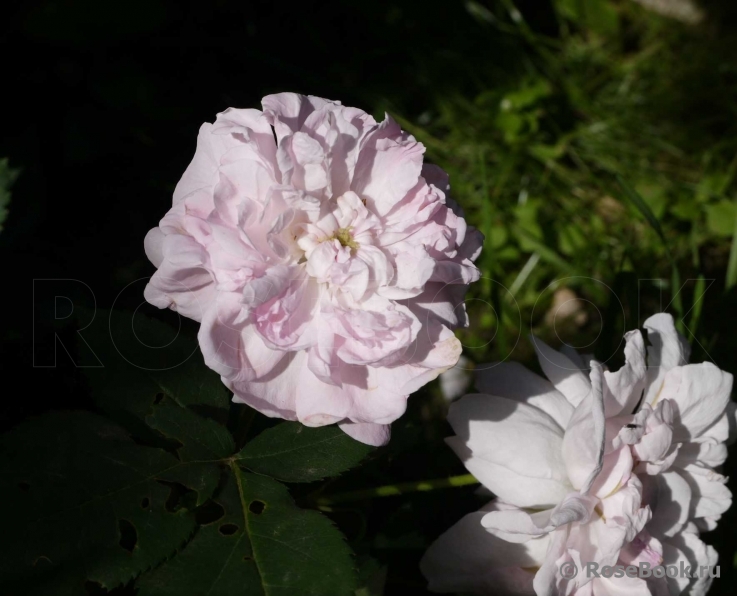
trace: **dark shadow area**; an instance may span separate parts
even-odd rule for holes
[[[522,19],[515,22],[501,0],[470,2],[441,0],[305,1],[301,2],[133,0],[114,4],[82,0],[31,0],[6,8],[0,23],[4,107],[0,115],[0,156],[19,172],[0,239],[4,272],[2,290],[3,402],[0,408],[0,432],[50,410],[98,409],[77,365],[95,361],[77,337],[96,309],[111,308],[164,320],[193,342],[199,325],[144,303],[141,291],[154,269],[144,255],[143,238],[170,208],[173,189],[193,155],[199,126],[229,107],[258,108],[264,94],[293,91],[335,99],[382,117],[385,110],[405,121],[428,147],[428,157],[450,171],[455,195],[473,224],[486,229],[488,240],[479,264],[486,279],[500,282],[497,288],[480,281],[469,296],[485,308],[492,303],[504,324],[469,305],[475,337],[464,338],[465,345],[489,346],[470,356],[477,364],[512,357],[539,371],[527,333],[533,329],[557,348],[561,340],[592,347],[614,370],[621,364],[622,334],[672,300],[660,287],[640,287],[639,278],[670,278],[670,253],[681,267],[688,324],[694,321],[692,297],[699,274],[715,280],[698,311],[693,360],[713,360],[722,368],[737,373],[737,287],[725,288],[731,238],[729,229],[716,236],[725,203],[737,197],[737,6],[729,0],[699,0],[707,18],[696,27],[668,21],[645,27],[632,0],[609,1],[620,16],[615,34],[588,17],[557,10],[566,1],[516,0]],[[369,554],[387,569],[386,595],[426,594],[418,563],[428,544],[462,517],[489,500],[466,487],[346,504],[331,513],[359,557]],[[355,473],[329,481],[325,494],[466,473],[443,439],[452,433],[444,418],[446,405],[432,384],[409,400],[407,415],[394,424],[392,443]],[[544,314],[555,296],[536,301],[553,278],[576,274],[605,280],[611,292],[574,286],[574,291],[601,307],[580,324],[571,319],[558,340]],[[729,511],[705,539],[721,553],[722,574],[710,594],[732,594],[735,511]],[[613,181],[620,172],[637,183],[664,226],[669,253]],[[119,420],[141,444],[164,447],[174,454],[178,447],[121,414]],[[192,492],[172,481],[166,511],[177,512],[195,501]],[[210,500],[197,511],[200,524],[216,523],[225,510]],[[121,547],[135,553],[135,527],[121,519]],[[131,585],[107,592],[97,583],[79,587],[91,594],[134,595]],[[248,431],[248,439],[275,422],[257,415]],[[722,473],[737,479],[737,458],[733,452]],[[317,489],[313,484],[289,487],[296,499]],[[249,510],[268,519],[264,502],[252,501]],[[204,417],[225,416],[203,405],[192,409]],[[20,480],[18,487],[32,497],[34,479]],[[217,527],[226,536],[240,530],[229,523]],[[489,371],[489,383],[512,383]],[[122,339],[140,330],[126,323]],[[142,511],[153,505],[147,496],[139,502]],[[505,301],[521,305],[511,316]],[[162,364],[157,355],[134,354]],[[185,361],[191,349],[174,355]]]

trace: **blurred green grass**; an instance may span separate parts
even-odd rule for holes
[[[466,10],[496,38],[501,32],[510,42],[517,68],[477,72],[476,94],[443,89],[424,113],[402,118],[402,124],[427,146],[427,157],[449,171],[454,199],[464,208],[468,220],[488,237],[479,264],[484,278],[470,289],[467,301],[472,327],[460,332],[465,355],[476,363],[513,359],[538,369],[529,336],[532,332],[554,345],[567,344],[594,354],[614,369],[622,363],[623,332],[640,326],[646,317],[663,309],[672,313],[692,346],[692,361],[708,360],[737,374],[737,287],[737,31],[730,3],[703,2],[706,18],[699,24],[686,24],[652,13],[633,1],[595,0],[555,0],[553,27],[543,27],[529,3],[502,0],[487,2],[466,1]],[[721,578],[715,581],[710,594],[731,594],[737,559],[737,550],[731,527],[736,514],[729,512],[716,530],[703,537],[720,552]],[[446,408],[437,386],[434,399],[416,414],[427,421],[442,419]],[[732,453],[723,473],[735,478],[737,463]]]
[[[484,279],[471,290],[468,305],[474,325],[462,335],[467,355],[477,362],[513,357],[526,360],[532,355],[526,336],[531,330],[556,343],[596,347],[599,356],[614,356],[623,330],[638,326],[649,314],[667,307],[679,320],[682,330],[697,340],[697,356],[705,358],[719,331],[699,325],[705,303],[716,309],[737,280],[735,176],[737,172],[737,66],[733,34],[706,23],[690,25],[656,15],[633,2],[557,0],[553,30],[544,35],[532,28],[510,0],[482,4],[469,0],[465,8],[493,37],[502,33],[516,42],[517,70],[477,72],[478,90],[474,97],[444,89],[424,113],[400,122],[427,146],[427,156],[450,172],[454,198],[463,206],[469,221],[488,237],[480,261]]]

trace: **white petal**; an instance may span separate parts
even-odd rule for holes
[[[602,383],[602,373],[600,365],[594,363],[591,372],[591,390],[586,398],[582,400],[576,408],[566,429],[563,444],[563,456],[567,472],[573,486],[585,492],[591,488],[604,463],[605,431],[605,424]]]
[[[713,467],[717,467],[723,464],[727,457],[728,453],[727,446],[722,443],[717,443],[710,441],[698,441],[681,444],[674,462],[676,466],[683,467],[691,463],[697,463]]]
[[[652,596],[653,593],[649,588],[648,584],[645,579],[625,577],[599,578],[594,579],[591,583],[591,592],[592,596]]]
[[[690,586],[686,593],[690,596],[704,596],[710,589],[713,579],[708,571],[705,574],[701,573],[701,567],[705,567],[710,571],[714,572],[719,560],[718,554],[714,548],[710,545],[705,544],[699,537],[695,528],[688,528],[672,540],[673,544],[678,547],[688,559],[688,563],[692,566],[691,573],[698,573],[700,577],[692,579]]]
[[[147,257],[154,266],[158,268],[161,264],[164,258],[163,249],[164,235],[160,228],[157,227],[150,230],[147,234],[144,240],[144,249]]]
[[[662,542],[663,550],[663,566],[675,566],[680,570],[682,565],[684,567],[689,567],[692,563],[684,552],[670,540],[666,540]],[[685,591],[691,582],[691,580],[680,573],[675,577],[667,577],[667,583],[670,594],[677,595]]]
[[[439,376],[441,391],[446,401],[451,402],[462,396],[469,388],[473,381],[473,362],[464,356],[462,354],[457,363],[451,368]]]
[[[557,587],[561,564],[565,561],[571,558],[566,556],[566,544],[570,530],[570,526],[564,525],[548,535],[549,539],[549,547],[542,565],[536,574],[533,583],[536,596],[558,596],[559,592]]]
[[[580,354],[572,347],[567,344],[563,344],[559,351],[563,354],[577,367],[586,374],[590,371],[589,362],[594,359],[592,354],[589,358],[586,354]]]
[[[620,487],[625,483],[630,476],[633,466],[633,459],[630,448],[626,445],[610,453],[607,453],[603,458],[601,467],[589,489],[591,493],[603,499],[614,492],[619,492]]]
[[[690,353],[690,349],[686,340],[676,330],[673,318],[669,313],[659,313],[648,318],[643,325],[648,332],[648,341],[650,345],[647,349],[648,361],[648,384],[644,401],[653,405],[659,392],[666,373],[674,367],[685,365],[688,361]]]
[[[211,188],[217,181],[216,175],[220,162],[221,157],[231,148],[240,143],[230,135],[216,135],[211,132],[212,124],[204,123],[200,128],[197,140],[197,147],[194,157],[176,186],[173,195],[173,204],[177,203],[195,191],[204,188]]]
[[[709,440],[718,443],[730,443],[732,437],[734,421],[734,414],[735,402],[729,401],[723,415],[712,425],[699,436],[699,440]]]
[[[576,563],[577,568],[581,570],[585,564],[589,562],[598,564],[600,568],[605,565],[613,565],[617,563],[621,551],[627,540],[628,526],[620,520],[604,520],[603,518],[594,516],[588,524],[574,524],[571,528],[570,535],[568,539],[568,551]],[[580,573],[570,582],[568,587],[581,586],[590,580],[585,573]]]
[[[675,402],[678,412],[674,429],[673,442],[685,442],[699,437],[723,415],[729,402],[733,378],[731,374],[721,370],[711,363],[706,362],[698,364],[691,364],[671,369],[665,376],[659,399],[669,399]]]
[[[670,471],[654,476],[642,476],[644,496],[644,501],[650,505],[652,512],[652,518],[647,527],[650,534],[660,539],[673,536],[680,532],[689,519],[692,495],[692,491],[688,483],[682,475],[675,471]]]
[[[291,132],[300,130],[309,115],[327,105],[340,103],[314,96],[306,96],[299,94],[286,92],[266,96],[261,100],[265,115],[275,128],[278,142],[281,143],[282,139]]]
[[[533,337],[532,341],[536,350],[541,367],[548,378],[559,392],[563,394],[574,407],[579,405],[584,398],[591,390],[591,385],[586,375],[566,356],[550,347],[538,338]]]
[[[429,256],[424,247],[419,246],[408,251],[404,251],[394,256],[394,261],[396,270],[392,285],[383,289],[382,294],[388,297],[401,299],[416,296],[422,293],[425,285],[433,273],[436,263],[435,259]]]
[[[562,428],[566,428],[574,409],[562,394],[547,380],[534,373],[519,363],[515,362],[497,362],[476,366],[476,387],[480,392],[503,397],[526,403],[538,407],[554,419]]]
[[[541,536],[550,532],[560,526],[573,523],[586,523],[589,519],[597,501],[591,497],[583,496],[577,493],[570,493],[559,505],[552,509],[542,511],[530,512],[520,509],[507,509],[489,512],[481,521],[482,525],[491,533],[498,537],[511,543],[526,542],[532,538]]]
[[[534,575],[533,569],[541,565],[548,547],[548,537],[532,539],[523,544],[510,544],[486,532],[480,523],[490,506],[467,515],[438,538],[429,548],[420,562],[420,569],[429,582],[429,590],[435,592],[453,593],[458,592],[476,594],[534,594],[531,586]]]
[[[570,490],[561,456],[562,430],[547,414],[532,406],[503,398],[473,393],[464,397],[450,406],[448,419],[457,436],[447,439],[448,444],[454,449],[469,470],[486,486],[506,502],[522,507],[536,507],[557,504]]]
[[[633,446],[633,454],[642,462],[658,463],[665,459],[672,447],[673,432],[672,427],[674,414],[671,400],[663,400],[657,404],[655,412],[645,403],[636,416],[647,415],[645,426],[646,431]]]
[[[625,335],[626,341],[625,351],[626,363],[619,370],[613,373],[609,371],[604,371],[604,398],[606,417],[615,416],[621,413],[628,414],[632,412],[640,399],[646,376],[645,349],[644,342],[639,330],[629,332]]]
[[[374,446],[381,446],[385,445],[389,442],[391,433],[391,426],[378,424],[364,423],[345,422],[337,424],[343,431],[357,441]]]
[[[600,509],[607,526],[624,530],[625,542],[632,542],[641,532],[651,518],[651,512],[649,507],[643,505],[642,497],[643,493],[643,485],[634,474],[629,479],[624,486],[609,496],[600,500]]]
[[[723,513],[730,508],[732,500],[732,495],[726,484],[727,478],[708,467],[695,464],[691,464],[679,471],[691,487],[693,497],[691,501],[690,516],[696,519],[703,519],[703,523],[707,528],[712,529]]]

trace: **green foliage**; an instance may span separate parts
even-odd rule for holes
[[[246,445],[237,456],[239,463],[255,472],[268,475],[286,482],[309,482],[336,475],[354,466],[372,451],[371,447],[353,440],[335,426],[311,428],[295,422],[284,422],[264,432]]]
[[[372,450],[334,428],[309,429],[287,421],[262,431],[239,452],[225,421],[230,401],[217,374],[205,367],[195,342],[162,323],[120,312],[100,312],[80,337],[80,349],[90,350],[99,366],[84,369],[97,406],[124,425],[85,411],[49,414],[27,422],[1,438],[5,467],[0,487],[14,513],[7,522],[0,568],[0,586],[8,593],[67,595],[84,594],[89,581],[108,590],[135,581],[141,595],[262,594],[351,594],[358,588],[358,578],[351,552],[340,532],[319,512],[297,508],[284,485],[268,476],[291,482],[307,482],[337,475],[356,465]],[[168,345],[167,351],[147,353],[146,346]],[[234,412],[248,407],[232,404]]]
[[[8,209],[11,196],[10,189],[20,172],[9,167],[9,163],[7,158],[0,159],[0,233],[3,229],[3,225],[8,215]]]
[[[604,36],[609,36],[617,34],[619,29],[619,15],[615,6],[608,0],[557,0],[556,5],[561,15],[570,20],[577,23],[589,31]]]
[[[710,231],[716,236],[731,237],[734,232],[734,223],[737,218],[737,206],[734,201],[723,199],[706,206],[707,224]]]
[[[469,221],[488,237],[479,263],[486,280],[471,288],[468,306],[474,326],[461,334],[468,356],[478,362],[507,358],[516,344],[515,358],[526,360],[534,354],[525,338],[530,331],[554,341],[588,346],[601,332],[601,316],[592,305],[606,306],[613,296],[607,285],[624,271],[637,274],[621,289],[643,299],[622,302],[628,329],[642,320],[640,316],[668,305],[679,318],[690,310],[695,281],[700,276],[736,283],[737,249],[729,251],[735,232],[737,188],[737,130],[732,99],[737,91],[733,73],[734,48],[704,34],[702,29],[686,26],[645,11],[636,4],[599,0],[555,0],[547,37],[531,28],[536,13],[508,0],[468,4],[469,13],[492,35],[506,34],[522,62],[520,70],[502,74],[493,69],[480,73],[476,95],[445,90],[422,115],[421,125],[405,118],[402,123],[426,145],[428,157],[448,170],[454,197],[463,207]],[[566,321],[553,317],[566,291],[578,305]],[[662,281],[638,285],[637,278]],[[681,293],[681,279],[688,287]]]
[[[182,462],[206,461],[213,461],[222,459],[231,455],[236,447],[231,435],[226,428],[213,420],[201,417],[189,409],[180,406],[167,399],[166,401],[154,407],[153,413],[146,418],[148,425],[159,431],[167,437],[178,441],[182,445],[177,450],[177,455]]]
[[[90,351],[84,365],[93,398],[102,409],[111,414],[126,412],[142,419],[149,413],[158,395],[167,395],[180,406],[208,406],[227,410],[230,401],[227,389],[220,383],[213,382],[213,372],[205,365],[196,340],[154,319],[125,312],[97,310],[91,324],[80,332],[79,339]],[[93,318],[90,313],[80,312],[82,319],[87,320]]]
[[[224,509],[224,515],[216,522],[203,526],[193,540],[176,555],[139,582],[140,596],[198,596],[202,594],[271,596],[349,594],[357,587],[350,550],[331,523],[317,512],[301,510],[294,505],[284,486],[268,478],[243,472],[233,463],[232,471],[216,501]]]
[[[128,581],[165,558],[183,544],[195,528],[194,515],[186,510],[170,512],[166,506],[170,490],[157,480],[181,464],[168,452],[135,444],[121,428],[89,412],[52,413],[25,423],[2,437],[4,464],[1,489],[13,514],[6,518],[1,577],[15,586],[32,586],[26,593],[55,594],[65,590],[72,595],[71,576],[79,594],[86,578],[109,588]],[[120,545],[122,523],[135,528],[135,548],[130,552]]]

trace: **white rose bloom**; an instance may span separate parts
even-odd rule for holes
[[[582,571],[586,564],[609,565],[716,565],[716,552],[700,540],[699,531],[711,529],[732,501],[725,478],[714,469],[726,459],[725,444],[736,421],[730,397],[733,377],[710,363],[688,364],[688,347],[667,314],[657,314],[645,322],[650,348],[638,330],[626,333],[626,364],[614,373],[592,360],[589,367],[573,350],[558,352],[535,339],[539,360],[547,380],[512,362],[481,368],[476,384],[482,393],[467,395],[451,406],[448,419],[457,435],[446,439],[468,469],[496,498],[479,512],[469,514],[439,538],[427,552],[420,565],[432,591],[483,594],[589,595],[594,596],[678,594],[687,589],[696,596],[707,592],[711,578],[593,578]],[[579,570],[575,577],[565,577],[560,568],[565,562]]]

